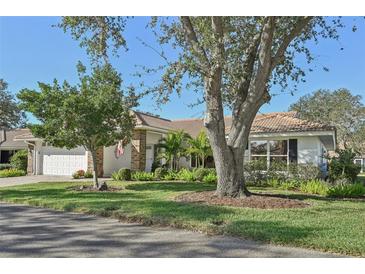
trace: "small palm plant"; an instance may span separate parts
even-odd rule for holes
[[[158,150],[158,159],[165,159],[170,166],[171,170],[177,170],[179,167],[179,162],[182,157],[187,157],[188,153],[187,152],[187,141],[191,138],[188,134],[183,131],[172,131],[167,133],[167,137],[162,138],[157,146]]]
[[[212,155],[212,152],[208,137],[203,129],[197,136],[196,138],[192,138],[188,140],[188,142],[190,146],[188,150],[189,155],[196,155],[197,157],[197,167],[204,167],[205,165],[205,160],[207,157]]]

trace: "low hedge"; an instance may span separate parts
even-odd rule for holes
[[[7,177],[13,177],[24,176],[26,175],[26,171],[24,170],[12,168],[8,169],[0,170],[0,178]]]

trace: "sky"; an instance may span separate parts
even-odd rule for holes
[[[55,78],[61,82],[65,80],[73,84],[77,83],[76,63],[80,60],[86,65],[90,63],[84,48],[80,48],[79,42],[72,39],[70,33],[65,33],[60,29],[52,26],[60,21],[60,17],[0,17],[0,75],[9,85],[9,90],[15,94],[23,88],[38,89],[37,82],[51,83]],[[292,95],[287,92],[280,92],[279,88],[273,87],[272,93],[279,94],[273,97],[270,103],[263,106],[259,111],[263,113],[281,111],[287,111],[290,104],[297,101],[299,97],[319,89],[330,89],[347,88],[354,94],[363,96],[363,103],[365,103],[365,19],[348,17],[343,19],[347,27],[340,30],[340,41],[321,40],[318,45],[311,45],[311,50],[317,58],[315,62],[316,69],[305,77],[306,82],[299,85],[296,93]],[[128,45],[128,51],[119,50],[119,57],[111,58],[112,64],[121,73],[124,85],[137,84],[136,79],[133,75],[141,65],[153,67],[161,63],[161,58],[150,48],[143,45],[141,40],[153,46],[158,46],[153,35],[150,30],[145,28],[150,18],[144,17],[135,17],[129,21],[124,35]],[[185,90],[180,97],[174,94],[169,103],[158,107],[151,95],[141,99],[139,110],[154,113],[168,119],[198,118],[202,117],[204,109],[203,105],[191,108],[189,105],[195,102],[198,97],[193,91]],[[358,27],[358,32],[352,32],[352,26],[355,21]],[[147,81],[158,81],[157,77],[151,76]],[[329,72],[323,71],[322,66],[329,67]],[[30,123],[35,121],[33,117],[29,116]],[[174,55],[173,51],[167,54]]]

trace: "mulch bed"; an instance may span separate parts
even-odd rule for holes
[[[265,209],[271,209],[294,208],[304,208],[310,206],[310,204],[299,200],[282,197],[276,197],[272,195],[259,194],[255,194],[248,197],[240,198],[232,198],[228,197],[220,198],[216,196],[214,191],[204,191],[202,192],[197,192],[184,194],[179,196],[175,198],[176,201],[188,203],[199,203],[211,205],[215,205],[239,207],[243,207]]]
[[[83,186],[77,185],[79,186],[75,186],[67,187],[68,190],[70,190],[84,192],[118,192],[124,190],[124,188],[118,187],[112,187],[108,186],[108,190],[103,191],[96,189],[91,185],[81,185]]]

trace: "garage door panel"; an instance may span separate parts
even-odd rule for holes
[[[81,169],[86,170],[87,168],[87,159],[84,152],[76,150],[77,154],[73,151],[52,148],[43,152],[43,174],[48,175],[71,175],[77,170]],[[67,154],[73,152],[76,154]]]

